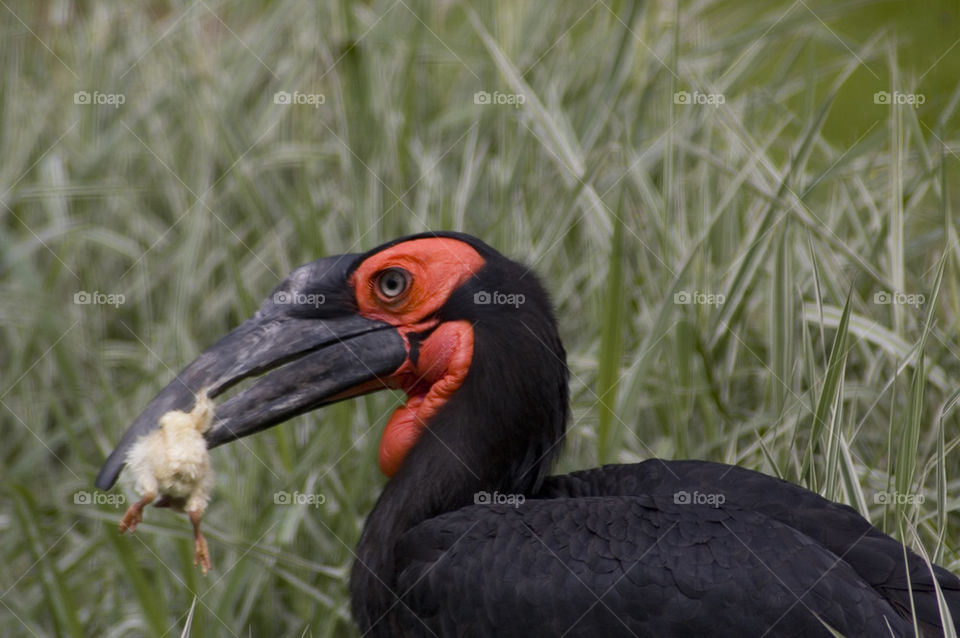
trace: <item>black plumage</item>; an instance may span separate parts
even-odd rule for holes
[[[394,241],[363,254],[325,258],[296,270],[254,316],[190,364],[139,417],[101,471],[97,486],[107,489],[119,473],[129,441],[155,421],[155,412],[186,403],[199,388],[211,388],[211,397],[255,373],[266,375],[221,406],[206,440],[210,448],[280,423],[300,413],[391,384],[399,388],[407,365],[417,364],[425,344],[446,324],[469,325],[473,352],[466,375],[428,420],[379,497],[360,538],[350,582],[353,616],[366,636],[832,636],[914,636],[914,622],[924,637],[944,634],[935,585],[939,585],[953,622],[960,622],[960,579],[940,567],[932,567],[850,509],[791,483],[742,468],[701,461],[650,460],[639,464],[608,466],[562,476],[546,476],[562,445],[568,410],[568,369],[550,300],[533,272],[472,237],[457,233],[427,233]],[[423,317],[391,298],[368,310],[379,273],[392,272],[396,288],[414,276],[395,272],[405,262],[442,289],[447,266],[460,272],[459,284]],[[376,270],[383,251],[393,251],[382,269],[357,282],[361,269]],[[320,297],[324,304],[299,306],[288,300]],[[465,262],[449,261],[452,239]],[[396,258],[409,241],[412,262]],[[446,261],[440,266],[421,265],[432,256]],[[412,300],[438,294],[420,289]]]
[[[541,489],[520,506],[471,505],[429,520],[402,534],[397,545],[397,592],[404,592],[404,630],[415,635],[486,635],[647,636],[831,636],[824,623],[846,636],[913,636],[903,545],[875,529],[850,507],[833,503],[801,487],[749,470],[710,462],[652,460],[633,465],[615,465],[546,479]],[[925,635],[940,635],[940,619],[929,570],[923,560],[907,550],[919,626]],[[936,566],[936,576],[955,618],[960,610],[960,583],[954,575]],[[675,503],[675,493],[696,491],[727,496],[722,506]]]
[[[649,461],[542,478],[560,447],[568,402],[565,356],[548,299],[533,273],[473,240],[489,263],[453,296],[442,310],[442,320],[467,319],[475,325],[476,345],[470,373],[461,389],[434,419],[372,511],[359,544],[351,585],[354,615],[367,635],[458,636],[831,636],[828,625],[846,636],[914,636],[903,545],[873,527],[855,511],[788,482],[742,468],[701,461]],[[941,620],[930,573],[921,558],[906,550],[919,626],[929,635],[940,635]],[[491,290],[524,294],[525,302],[520,308],[472,304],[473,293]],[[935,574],[955,618],[960,619],[960,579],[936,566]],[[521,505],[474,504],[476,493],[524,495]],[[677,503],[677,494],[723,494],[723,505]]]

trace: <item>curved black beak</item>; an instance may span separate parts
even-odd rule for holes
[[[214,423],[205,435],[209,448],[262,430],[321,406],[382,388],[381,380],[399,368],[407,357],[406,344],[394,326],[358,315],[354,295],[347,281],[359,254],[323,258],[294,270],[273,292],[254,315],[213,345],[181,371],[148,405],[122,437],[100,471],[95,483],[99,489],[109,489],[115,482],[125,462],[128,450],[137,439],[155,429],[161,416],[170,410],[191,410],[197,393],[205,390],[212,399],[243,379],[267,373],[248,387],[217,407]]]

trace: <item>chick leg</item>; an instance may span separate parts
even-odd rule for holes
[[[195,546],[194,557],[194,564],[200,566],[204,576],[211,567],[207,542],[200,530],[200,525],[203,513],[201,511],[188,511],[188,515],[193,526]]]
[[[155,492],[146,492],[140,500],[130,506],[126,511],[119,525],[119,533],[122,534],[127,531],[134,532],[137,525],[143,520],[143,509],[157,498]]]

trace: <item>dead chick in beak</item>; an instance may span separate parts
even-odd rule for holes
[[[158,427],[135,442],[127,455],[126,463],[135,480],[135,488],[142,498],[128,508],[119,525],[120,534],[128,530],[132,533],[143,518],[143,509],[156,500],[156,507],[169,507],[187,513],[193,526],[195,546],[194,565],[199,564],[205,575],[211,566],[207,543],[200,530],[200,522],[208,504],[213,482],[213,473],[203,433],[210,428],[215,407],[205,392],[201,391],[191,412],[169,411],[160,418]]]

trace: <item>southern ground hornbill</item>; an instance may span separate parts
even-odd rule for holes
[[[103,490],[113,485],[135,440],[152,431],[167,410],[190,410],[197,392],[216,396],[246,377],[262,376],[220,404],[206,438],[210,448],[273,426],[321,406],[386,387],[403,388],[409,399],[388,419],[379,450],[379,465],[390,478],[364,527],[351,578],[353,614],[362,632],[377,636],[833,636],[890,636],[941,635],[945,615],[960,625],[960,579],[924,560],[872,526],[854,510],[795,485],[754,471],[710,462],[650,460],[634,465],[614,465],[561,476],[546,476],[563,438],[568,408],[568,370],[549,299],[532,272],[473,237],[456,233],[429,233],[399,239],[365,253],[324,258],[294,270],[271,294],[257,313],[193,361],[146,407],[110,456],[96,481]]]

